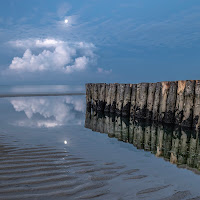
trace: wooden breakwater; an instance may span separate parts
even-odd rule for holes
[[[92,109],[96,111],[110,113],[114,113],[121,116],[130,116],[135,118],[164,123],[180,125],[179,126],[200,128],[200,80],[187,80],[185,81],[169,81],[153,83],[125,84],[111,83],[112,84],[98,83],[90,83],[86,84],[86,97],[87,109]]]

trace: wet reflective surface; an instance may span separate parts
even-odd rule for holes
[[[158,126],[142,124],[139,121],[134,123],[120,118],[104,117],[87,113],[85,115],[85,96],[62,96],[58,97],[32,97],[8,98],[0,99],[0,199],[114,199],[196,199],[200,199],[200,193],[199,189],[200,177],[198,174],[198,163],[199,139],[196,133],[183,130],[179,130]],[[185,168],[178,168],[176,164]]]
[[[142,149],[146,151],[150,151],[152,153],[157,157],[161,157],[173,164],[175,164],[179,167],[185,168],[189,169],[198,174],[200,174],[200,137],[199,132],[192,129],[175,126],[172,126],[165,124],[152,123],[143,121],[135,120],[131,118],[124,118],[119,116],[111,115],[106,115],[94,112],[86,112],[85,127],[97,132],[104,133],[108,134],[108,137],[112,137],[116,138],[120,141],[132,144],[138,149]]]

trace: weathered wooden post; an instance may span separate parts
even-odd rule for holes
[[[104,83],[100,83],[97,85],[98,89],[98,100],[97,107],[97,111],[101,111],[100,112],[104,111],[105,105],[105,100],[106,90],[106,86],[105,88],[106,84]]]
[[[170,86],[167,98],[166,107],[166,109],[164,117],[164,122],[167,123],[174,124],[175,110],[176,103],[177,91],[177,81],[173,81],[175,82],[170,82]]]
[[[91,108],[92,97],[91,90],[91,84],[89,83],[87,84],[85,84],[86,90],[86,107],[89,112]]]
[[[122,107],[122,116],[126,117],[130,115],[130,110],[131,96],[132,84],[126,84],[125,86],[124,97]]]
[[[161,89],[161,82],[157,82],[156,85],[154,99],[153,107],[152,118],[153,121],[157,121],[158,120],[159,110],[160,101]]]
[[[156,83],[149,83],[148,92],[147,101],[147,105],[146,118],[147,120],[151,120],[152,119],[153,109],[154,100],[156,87]]]
[[[105,101],[105,107],[104,112],[109,113],[110,112],[111,98],[111,84],[106,84],[106,88]]]
[[[197,128],[197,130],[200,126],[200,80],[196,80],[195,83],[195,89],[194,102],[193,117],[193,127]]]
[[[132,86],[131,99],[130,111],[130,115],[131,117],[135,117],[136,102],[137,87],[137,84],[133,84]]]
[[[192,125],[193,117],[193,113],[194,97],[194,83],[196,83],[192,80],[188,80],[186,81],[185,94],[184,106],[183,113],[183,117],[181,125],[187,127],[191,127]]]
[[[115,113],[116,105],[116,101],[117,89],[117,85],[119,84],[113,83],[115,84],[110,84],[111,95],[110,110],[111,113]]]
[[[175,111],[175,121],[174,119],[175,124],[180,125],[182,121],[183,116],[184,100],[184,95],[185,91],[186,81],[178,81],[177,94],[176,104]]]
[[[118,84],[117,87],[116,103],[116,107],[115,112],[117,115],[121,115],[122,114],[122,110],[124,98],[125,86],[125,84]]]
[[[138,84],[137,85],[137,89],[136,102],[136,106],[135,117],[141,119],[145,119],[146,117],[146,108],[147,104],[148,88],[148,83],[140,83]]]
[[[98,98],[98,85],[96,84],[92,84],[92,106],[93,110],[97,110]]]
[[[166,109],[168,92],[170,87],[170,82],[164,81],[166,82],[161,82],[162,87],[161,88],[160,101],[159,110],[158,121],[161,122],[163,121],[165,115]]]

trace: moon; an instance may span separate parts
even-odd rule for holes
[[[64,22],[66,25],[68,23],[68,19],[65,19]]]

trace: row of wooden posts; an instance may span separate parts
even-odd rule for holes
[[[121,84],[115,83],[111,84],[99,83],[90,83],[86,84],[86,100],[88,109],[92,108],[93,110],[110,113],[115,113],[118,115],[126,116],[130,116],[136,118],[179,125],[187,127],[193,127],[198,128],[200,125],[200,80],[187,80],[185,81],[167,81],[163,82],[151,83],[127,84]]]

